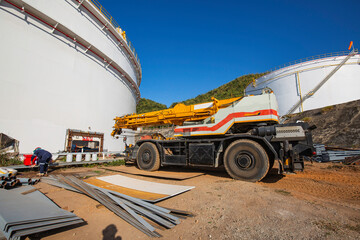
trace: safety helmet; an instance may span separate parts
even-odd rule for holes
[[[33,152],[34,153],[36,153],[34,152],[38,150],[42,148],[38,147],[36,148],[35,149]]]

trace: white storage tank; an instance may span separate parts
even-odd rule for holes
[[[139,87],[142,75],[140,63],[136,53],[126,36],[114,19],[109,19],[97,1],[35,0],[1,0],[0,5],[0,50],[1,54],[0,63],[1,76],[0,81],[0,131],[20,141],[20,153],[32,152],[34,148],[39,146],[52,152],[64,151],[67,129],[104,133],[104,150],[114,151],[123,150],[124,146],[122,139],[113,139],[110,134],[114,123],[114,117],[136,112],[136,104],[140,96]]]
[[[259,94],[263,88],[268,87],[273,90],[277,98],[279,106],[279,115],[285,115],[298,103],[300,103],[293,113],[324,107],[331,105],[339,104],[360,99],[360,55],[355,52],[341,67],[340,66],[350,52],[338,52],[311,57],[303,60],[296,61],[296,64],[291,64],[273,71],[256,80],[246,88],[246,94]],[[304,100],[304,97],[309,93],[331,73],[336,67],[340,67],[310,98]]]

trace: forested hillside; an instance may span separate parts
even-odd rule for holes
[[[164,104],[159,103],[145,98],[141,98],[138,104],[136,109],[138,114],[140,113],[144,113],[154,111],[165,109],[168,107]]]
[[[194,98],[185,100],[180,103],[188,105],[207,102],[211,101],[211,97],[214,97],[220,100],[235,97],[243,96],[244,90],[253,80],[258,78],[264,75],[265,73],[259,74],[250,74],[239,77],[221,86],[206,93],[201,94]],[[153,101],[149,99],[142,98],[139,102],[137,106],[137,113],[142,113],[166,109],[167,107],[166,105]],[[174,107],[178,102],[174,102],[170,107]]]
[[[244,75],[235,79],[230,82],[223,85],[204,94],[198,95],[197,97],[190,99],[182,101],[185,105],[189,105],[194,104],[207,102],[211,101],[211,97],[214,97],[220,100],[235,97],[243,96],[244,92],[244,90],[253,80],[258,78],[265,74],[263,73],[261,74],[252,74]],[[174,102],[170,107],[172,107],[176,105],[178,103]]]

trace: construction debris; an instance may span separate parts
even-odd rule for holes
[[[23,236],[27,236],[32,234],[46,231],[66,226],[78,224],[85,222],[83,220],[72,213],[60,208],[43,194],[32,186],[22,186],[24,187],[14,189],[7,191],[0,189],[0,233],[4,235],[8,239],[19,239]]]
[[[349,157],[360,156],[360,150],[329,150],[327,149],[329,148],[322,144],[314,144],[314,146],[316,150],[316,155],[314,158],[315,161],[320,162],[344,162],[345,159]]]
[[[3,133],[0,133],[0,148],[2,152],[10,153],[13,155],[17,155],[19,152],[19,141]]]
[[[22,178],[18,178],[14,175],[10,173],[6,173],[4,174],[0,174],[0,188],[9,189],[16,187],[18,187],[24,185],[33,185],[37,184],[40,180],[41,179]]]
[[[12,168],[4,167],[0,167],[0,175],[9,174],[9,173],[14,176],[15,175],[16,175],[18,171]]]
[[[49,168],[59,167],[68,166],[84,165],[91,164],[112,163],[110,162],[119,161],[116,159],[108,159],[106,160],[87,161],[71,162],[57,162],[51,163],[49,164]],[[17,170],[34,169],[39,167],[37,166],[17,165],[12,165],[8,167],[10,167]]]
[[[360,155],[356,156],[344,158],[346,159],[343,161],[343,164],[348,165],[360,165]]]
[[[153,237],[162,237],[156,230],[154,226],[157,224],[168,229],[169,229],[180,223],[180,217],[174,215],[181,215],[182,217],[191,216],[191,213],[172,209],[163,208],[142,200],[135,198],[113,191],[98,187],[82,181],[73,176],[66,176],[59,175],[43,178],[43,181],[49,184],[86,195],[96,200],[110,210],[127,222],[147,235]],[[152,221],[156,224],[150,224],[144,219],[146,218]]]

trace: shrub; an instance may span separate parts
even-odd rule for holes
[[[321,110],[322,114],[323,113],[330,111],[335,107],[333,106],[325,106],[327,107],[323,107]]]
[[[301,119],[301,121],[308,122],[310,122],[312,120],[311,117],[305,117]]]
[[[0,166],[5,166],[16,165],[20,165],[24,163],[17,157],[10,156],[12,155],[10,154],[5,152],[1,150],[0,151]]]

